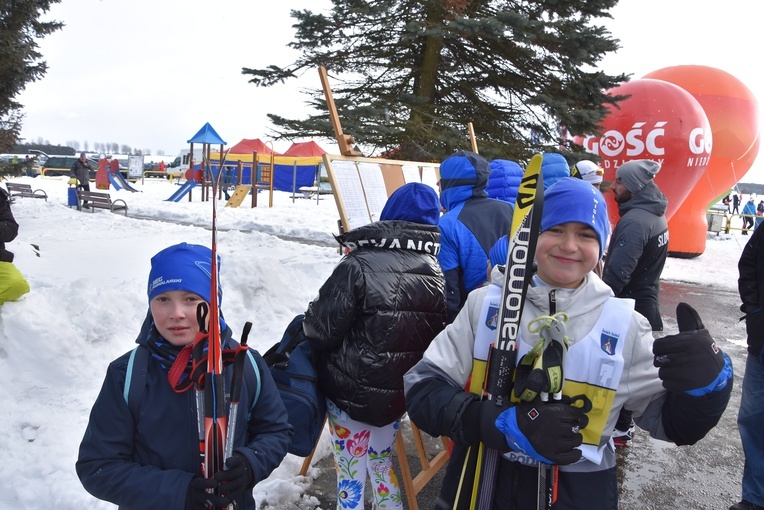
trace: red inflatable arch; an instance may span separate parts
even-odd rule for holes
[[[708,206],[717,201],[748,172],[758,153],[759,145],[758,105],[756,99],[748,88],[733,75],[711,67],[695,65],[683,65],[664,68],[650,73],[645,78],[662,80],[677,85],[692,95],[702,107],[709,121],[713,137],[713,146],[707,172],[695,186],[679,209],[669,222],[669,255],[680,257],[695,257],[705,252],[707,226],[706,213]]]
[[[611,107],[601,126],[601,136],[594,135],[575,139],[589,152],[602,157],[601,165],[604,170],[603,184],[612,182],[615,178],[615,170],[626,161],[641,159],[652,159],[662,164],[661,169],[654,181],[668,198],[667,218],[671,217],[705,171],[711,151],[710,124],[700,104],[684,89],[665,81],[649,79],[637,79],[607,91],[614,95],[631,95],[615,108]],[[614,225],[619,219],[618,208],[608,188],[604,185],[603,189],[607,202],[610,221]]]

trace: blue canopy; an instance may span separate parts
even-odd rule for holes
[[[222,145],[226,145],[226,142],[221,139],[214,129],[209,123],[205,123],[205,125],[191,138],[186,143],[218,144]]]

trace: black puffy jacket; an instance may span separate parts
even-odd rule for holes
[[[18,233],[19,226],[15,219],[11,210],[10,202],[10,198],[8,194],[4,189],[0,189],[0,261],[8,262],[12,262],[14,257],[12,252],[5,249],[5,243],[13,241],[16,237]]]
[[[383,426],[394,421],[405,413],[403,375],[420,360],[431,341],[446,324],[446,305],[445,280],[436,256],[440,248],[438,227],[405,221],[379,221],[344,233],[337,240],[350,251],[338,264],[305,314],[304,331],[320,352],[317,364],[319,383],[326,396],[353,419],[376,426]]]

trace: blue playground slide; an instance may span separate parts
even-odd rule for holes
[[[172,196],[164,201],[168,201],[179,202],[191,189],[197,185],[197,181],[192,179],[184,182],[181,186]]]
[[[110,183],[114,186],[115,190],[124,189],[133,192],[137,192],[138,190],[134,188],[126,181],[121,173],[117,172],[115,173],[107,172]]]

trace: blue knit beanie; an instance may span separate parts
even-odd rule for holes
[[[599,256],[601,258],[607,245],[610,228],[606,203],[600,191],[586,181],[570,177],[559,179],[544,194],[543,212],[541,222],[541,233],[558,225],[570,222],[578,222],[592,227],[596,233],[600,245]]]
[[[508,249],[508,236],[504,235],[496,241],[496,242],[493,246],[489,251],[489,259],[492,266],[505,265],[507,261]]]
[[[149,302],[158,295],[165,292],[176,290],[180,290],[197,294],[209,304],[211,292],[211,268],[212,252],[207,246],[181,243],[164,249],[151,258],[151,267],[147,290]],[[222,292],[218,279],[218,289],[219,305],[222,301]],[[218,275],[220,268],[220,257],[218,257]]]
[[[427,185],[420,183],[408,183],[396,190],[388,199],[380,214],[380,220],[404,220],[422,224],[437,225],[440,217],[440,205],[439,198],[434,189]]]

